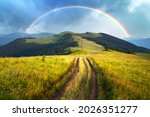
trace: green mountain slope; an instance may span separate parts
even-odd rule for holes
[[[137,52],[146,53],[150,53],[150,50],[142,47],[139,47],[126,41],[120,39],[103,33],[90,33],[88,32],[84,34],[81,34],[82,37],[87,39],[88,40],[93,41],[98,44],[102,45],[106,48],[118,51],[127,53],[130,52]]]
[[[13,56],[17,56],[15,57],[22,56],[28,56],[47,55],[60,55],[73,53],[71,52],[77,49],[82,50],[101,51],[106,49],[110,49],[119,51],[124,52],[134,52],[149,53],[150,51],[150,50],[136,46],[130,43],[117,38],[109,35],[98,33],[84,33],[80,34],[71,32],[65,32],[58,34],[46,38],[32,39],[34,38],[29,39],[25,38],[20,40],[21,39],[18,39],[4,46],[0,47],[0,56],[4,57]]]

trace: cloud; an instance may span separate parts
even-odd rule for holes
[[[150,16],[148,12],[150,11],[150,0],[0,0],[0,32],[13,32],[17,31],[24,30],[37,18],[46,12],[55,8],[63,7],[64,6],[77,5],[86,6],[94,8],[98,8],[110,14],[120,21],[128,29],[130,34],[135,35],[135,36],[139,34],[142,35],[150,35],[149,31],[150,29]],[[64,25],[64,23],[70,22],[67,20],[66,22],[64,21],[58,23],[58,21],[54,21],[56,22],[63,28],[59,30],[65,29],[69,29],[69,25]],[[77,31],[77,27],[76,25],[80,24],[84,24],[81,20],[79,24],[79,18],[74,17],[76,18],[73,19],[78,19],[78,21],[73,20],[74,22],[70,24],[70,28],[71,28],[71,24],[75,26]],[[89,14],[89,17],[86,15],[84,19],[81,15],[82,21],[83,19],[87,22],[88,22],[85,18],[89,18],[96,17]],[[40,31],[44,30],[40,25],[36,25],[39,26],[36,31]],[[107,26],[105,22],[101,21],[101,25],[105,24]],[[97,21],[96,19],[91,19],[96,22],[94,25],[98,22]],[[88,26],[92,25],[92,21],[91,23],[89,20],[89,25],[86,26]],[[93,30],[89,27],[85,30],[89,29]],[[52,26],[54,25],[50,24],[46,24]],[[94,30],[98,29],[96,26]],[[58,27],[56,27],[58,31]],[[47,30],[47,27],[43,27],[46,28]],[[83,29],[82,27],[79,28]],[[104,29],[107,30],[109,29]],[[116,32],[118,31],[113,31]]]
[[[132,36],[138,36],[149,37],[150,35],[149,31],[150,29],[150,17],[149,13],[150,9],[150,0],[114,0],[116,1],[112,0],[107,1],[105,0],[100,0],[104,2],[103,3],[100,8],[103,8],[103,6],[106,6],[104,10],[109,13],[111,14],[123,24],[125,24],[124,25],[128,31]]]
[[[47,16],[36,23],[32,28],[28,29],[28,33],[37,33],[44,32],[59,33],[65,31],[69,31],[81,33],[88,32],[95,32],[99,33],[100,32],[105,33],[118,37],[125,37],[126,35],[122,31],[118,25],[108,18],[94,11],[87,10],[83,9],[70,9],[66,10],[62,10],[61,13],[57,12],[54,13]],[[65,13],[69,10],[70,11],[69,13]],[[81,12],[76,12],[76,11],[80,11]],[[61,16],[61,20],[60,18]],[[72,17],[73,16],[75,17]]]
[[[129,12],[131,12],[131,13],[135,12],[140,8],[146,5],[150,5],[150,0],[130,0],[130,3],[128,7]]]
[[[3,33],[7,33],[18,32],[24,30],[25,30],[25,29],[30,23],[31,22],[32,22],[35,17],[41,13],[37,10],[37,9],[33,0],[30,0],[30,2],[28,2],[25,0],[14,0],[16,1],[10,0],[1,0],[0,3],[0,32]]]
[[[8,34],[13,32],[11,31],[16,32],[23,32],[23,29],[22,28],[18,28],[11,26],[7,24],[1,24],[0,22],[0,33],[4,34]]]

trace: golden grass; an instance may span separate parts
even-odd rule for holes
[[[42,90],[44,90],[45,85],[50,85],[59,78],[60,78],[60,76],[66,72],[70,64],[73,59],[73,57],[57,56],[50,56],[45,58],[45,62],[42,61],[42,57],[38,57],[20,58],[0,58],[0,99],[36,99]]]
[[[0,99],[51,99],[54,94],[63,87],[65,83],[73,72],[73,68],[68,72],[68,70],[74,59],[80,57],[79,69],[79,73],[75,77],[71,84],[67,87],[65,92],[61,99],[89,99],[91,84],[91,69],[86,59],[84,58],[88,57],[91,58],[93,64],[95,69],[98,80],[98,93],[99,99],[150,99],[150,55],[144,54],[135,54],[137,55],[128,54],[112,51],[96,53],[92,54],[87,53],[86,55],[81,53],[81,55],[75,54],[77,55],[59,56],[46,56],[44,59],[42,56],[36,57],[9,58],[0,58]],[[62,77],[66,77],[59,82],[55,82]],[[62,76],[66,73],[68,73],[64,76]]]
[[[95,61],[96,65],[94,66],[98,66],[97,71],[100,77],[99,80],[99,91],[103,89],[102,88],[104,89],[103,96],[100,91],[99,94],[99,99],[150,99],[150,61],[146,58],[145,60],[143,57],[135,55],[127,54],[116,52],[104,52],[104,53],[93,55],[92,58]]]
[[[75,77],[73,79],[69,86],[67,86],[63,95],[61,98],[62,99],[70,99],[68,100],[73,99],[83,99],[84,97],[84,95],[80,94],[81,89],[79,88],[81,88],[80,83],[82,83],[82,79],[84,75],[84,68],[85,70],[84,66],[85,67],[83,63],[81,56],[80,58],[79,61],[80,59],[79,66],[79,71]]]

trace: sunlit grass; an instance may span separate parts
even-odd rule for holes
[[[79,94],[80,90],[80,87],[81,89],[80,84],[82,81],[82,79],[84,75],[84,67],[85,67],[83,63],[84,62],[80,60],[79,65],[79,70],[77,74],[73,79],[73,81],[69,84],[71,85],[67,86],[63,95],[61,98],[62,99],[79,99],[84,98],[84,96],[80,96],[80,92]]]
[[[91,73],[89,65],[85,57],[80,57],[79,67],[79,71],[75,77],[74,77],[70,83],[70,85],[66,87],[65,91],[62,97],[60,98],[63,99],[69,99],[69,100],[73,99],[73,100],[77,99],[80,100],[78,99],[82,100],[89,99],[90,83],[90,75]]]
[[[100,77],[99,82],[99,88],[103,88],[104,89],[103,96],[100,91],[99,93],[99,98],[102,99],[150,99],[150,61],[146,58],[145,60],[144,57],[143,57],[135,55],[127,54],[116,52],[103,52],[105,53],[95,55],[93,56],[92,57],[98,67],[97,69],[99,69],[97,71]]]
[[[98,52],[88,51],[76,50],[74,54],[63,56],[29,57],[15,58],[0,58],[0,99],[52,99],[53,95],[64,86],[65,83],[67,82],[74,70],[74,63],[73,65],[74,58],[80,58],[79,71],[66,89],[61,99],[89,99],[90,91],[91,85],[90,87],[91,79],[91,69],[85,57],[91,58],[91,61],[94,66],[98,80],[98,98],[101,99],[150,99],[150,55],[146,54],[128,54],[112,51],[104,51],[97,53]],[[73,66],[70,68],[71,64]],[[60,80],[58,79],[63,78]]]
[[[45,61],[42,61],[42,57],[19,58],[0,58],[0,99],[32,99],[37,98],[44,89],[47,82],[50,83],[47,85],[50,85],[59,78],[60,78],[60,76],[66,72],[70,64],[73,59],[73,57],[57,56],[51,56],[49,57],[45,57]]]

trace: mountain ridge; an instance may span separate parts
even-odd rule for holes
[[[61,55],[68,54],[72,53],[71,47],[72,48],[77,48],[85,50],[98,51],[98,52],[111,49],[112,50],[128,53],[138,52],[141,53],[150,53],[150,50],[145,48],[139,47],[135,45],[125,41],[113,36],[107,34],[101,33],[89,33],[91,32],[83,33],[64,32],[62,33],[47,37],[48,38],[37,38],[39,39],[28,38],[18,39],[4,46],[0,47],[0,56],[4,57],[8,57],[13,56],[13,57],[24,56],[30,56],[49,55]]]

